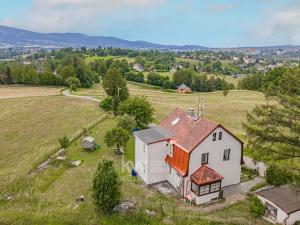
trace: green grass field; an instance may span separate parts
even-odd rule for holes
[[[138,95],[145,95],[152,104],[155,110],[155,118],[156,122],[160,121],[177,107],[185,108],[186,109],[191,107],[197,109],[200,97],[205,105],[204,116],[222,124],[238,136],[243,139],[243,134],[242,123],[245,122],[247,112],[251,110],[256,104],[262,104],[264,101],[264,97],[262,93],[251,91],[237,91],[239,90],[230,91],[226,97],[223,96],[222,92],[202,93],[201,94],[197,93],[185,95],[174,93],[170,93],[154,89],[150,87],[137,84],[128,83],[128,87],[131,95],[135,96]],[[106,95],[100,84],[90,89],[80,89],[74,94],[85,95],[89,95],[103,99],[104,99]]]
[[[128,61],[128,63],[130,63],[134,62],[135,58],[130,58],[126,56],[123,57],[119,56],[89,56],[85,58],[85,62],[88,63],[92,62],[99,59],[106,59],[104,60],[112,59],[116,59],[120,60],[124,59]]]
[[[110,115],[104,120],[90,130],[89,133],[102,148],[93,152],[88,152],[81,149],[79,139],[67,147],[67,160],[81,160],[82,164],[78,167],[70,167],[67,162],[57,162],[45,171],[32,176],[25,175],[37,162],[57,147],[57,138],[65,134],[71,136],[97,119],[104,115],[96,104],[62,96],[52,96],[50,97],[34,97],[0,100],[0,108],[6,109],[0,112],[1,133],[0,140],[5,149],[1,148],[0,171],[5,192],[0,191],[0,198],[5,199],[8,193],[14,196],[13,201],[0,200],[0,224],[44,225],[105,224],[200,224],[252,224],[263,225],[268,223],[261,219],[254,219],[250,213],[248,201],[242,201],[221,210],[205,213],[201,211],[202,207],[194,207],[176,198],[163,196],[156,191],[143,186],[140,181],[133,179],[130,175],[130,169],[124,169],[127,162],[134,159],[134,151],[133,138],[129,142],[124,156],[116,155],[113,150],[104,144],[103,138],[107,130],[115,126],[116,122],[115,118]],[[90,190],[93,174],[99,161],[104,158],[112,159],[122,180],[122,198],[136,201],[141,213],[137,215],[123,217],[115,215],[103,215],[95,209],[90,194]],[[243,134],[240,123],[245,119],[246,110],[263,101],[262,94],[255,92],[246,92],[236,91],[229,93],[228,97],[223,97],[221,93],[209,93],[200,95],[206,102],[205,113],[207,117],[223,123],[239,135]],[[199,98],[199,94],[182,95],[167,93],[139,85],[128,84],[131,95],[147,95],[155,108],[155,117],[157,122],[177,107],[196,107]],[[96,96],[101,99],[106,96],[100,85],[90,89],[80,89],[76,94]],[[163,202],[164,216],[151,219],[146,217],[142,212],[147,208],[160,212],[159,200]],[[7,178],[12,179],[23,176],[7,189]],[[85,198],[84,203],[76,203],[75,197],[82,194]]]
[[[0,186],[16,178],[25,174],[32,168],[33,164],[38,163],[44,158],[44,156],[50,153],[58,147],[58,143],[57,139],[65,135],[71,137],[78,131],[85,126],[90,124],[102,114],[99,108],[95,107],[95,104],[80,100],[59,96],[52,96],[50,97],[32,97],[24,98],[4,99],[0,100],[0,125],[1,129],[0,142],[2,147],[0,149]]]

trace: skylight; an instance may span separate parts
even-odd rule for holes
[[[176,119],[172,121],[172,125],[176,125],[179,121],[181,119],[177,117]]]

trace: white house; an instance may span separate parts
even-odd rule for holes
[[[221,125],[205,118],[201,118],[192,111],[185,111],[181,109],[177,109],[165,118],[158,126],[135,132],[135,167],[138,174],[148,186],[161,182],[166,181],[172,185],[182,196],[198,204],[202,204],[219,198],[222,187],[240,183],[241,164],[243,163],[243,143],[229,131]]]
[[[144,72],[145,71],[144,67],[140,64],[138,63],[134,63],[133,68],[135,71],[140,72]]]
[[[285,186],[275,187],[268,189],[263,190],[256,193],[257,197],[266,205],[266,217],[271,220],[275,223],[280,223],[286,225],[293,225],[296,221],[300,221],[300,193],[295,190],[287,185],[283,185]]]

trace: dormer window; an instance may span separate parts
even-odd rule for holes
[[[213,141],[216,141],[217,135],[217,133],[213,133]]]
[[[172,121],[172,125],[175,125],[179,122],[180,118],[178,117]]]

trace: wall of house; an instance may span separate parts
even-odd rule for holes
[[[193,197],[195,200],[197,205],[200,205],[205,203],[210,202],[214,199],[218,198],[219,196],[219,192],[217,192],[201,196],[197,196],[192,192],[191,192]]]
[[[267,201],[270,205],[271,205],[277,208],[277,216],[276,221],[277,219],[278,223],[283,223],[286,218],[287,218],[287,214],[282,210],[275,205],[275,204],[268,200],[260,196],[256,196],[264,203],[262,204],[266,204]],[[287,225],[291,225],[294,223],[289,223],[291,224],[287,224]]]
[[[296,221],[300,221],[300,210],[299,210],[295,212],[290,214],[288,219],[287,221],[287,225],[291,225],[295,223]]]
[[[167,180],[173,187],[177,189],[178,188],[180,187],[181,175],[177,173],[177,171],[171,167],[171,169],[168,165]]]
[[[137,172],[140,178],[147,184],[148,184],[148,169],[147,171],[148,163],[148,145],[147,145],[140,139],[136,136],[135,137],[135,169]]]
[[[213,169],[225,178],[222,181],[222,187],[231,185],[236,184],[240,182],[241,167],[240,163],[241,159],[241,151],[242,145],[239,141],[226,131],[222,128],[219,127],[212,133],[198,146],[192,152],[190,156],[189,172],[189,176],[199,169],[201,165],[201,157],[202,153],[209,153],[209,157],[207,166]],[[225,161],[223,159],[224,149],[230,149],[230,159]],[[217,137],[216,141],[213,141],[213,133],[215,132],[217,133]],[[222,132],[222,140],[218,140],[218,136],[219,132]]]
[[[165,161],[166,155],[169,153],[170,145],[167,141],[164,141],[160,142],[148,145],[148,163],[147,167],[148,173],[148,184],[151,184],[159,182],[164,181],[167,179],[167,175],[169,170],[169,166],[168,165]]]

